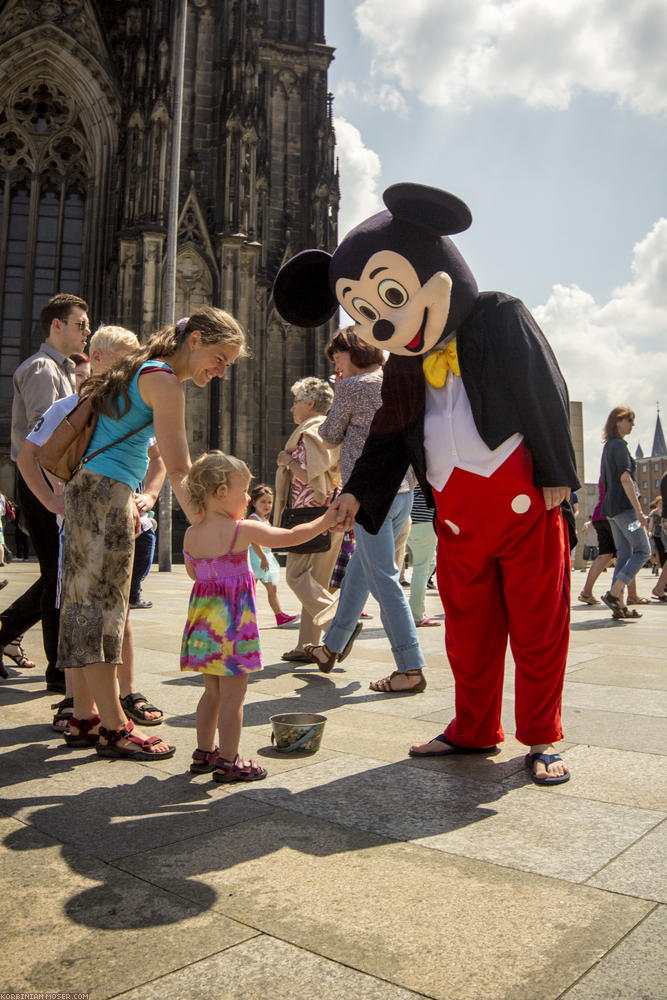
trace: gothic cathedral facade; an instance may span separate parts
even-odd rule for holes
[[[4,0],[0,14],[0,456],[3,490],[12,494],[8,459],[13,370],[40,344],[39,310],[55,291],[74,291],[88,300],[93,330],[100,322],[125,325],[143,338],[162,325],[174,96],[178,0]],[[256,475],[273,482],[276,454],[291,430],[291,383],[306,375],[325,375],[326,330],[304,332],[286,326],[272,308],[271,284],[282,261],[306,246],[332,250],[336,243],[339,193],[327,72],[333,53],[324,39],[324,0],[188,0],[176,272],[176,318],[204,302],[232,311],[247,332],[252,356],[204,390],[187,387],[187,421],[192,455],[217,446],[246,460]]]

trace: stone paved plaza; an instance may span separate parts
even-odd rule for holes
[[[564,697],[565,748],[573,776],[567,785],[549,789],[533,786],[523,765],[524,749],[514,738],[511,658],[505,692],[506,743],[497,757],[414,760],[406,755],[409,743],[436,735],[453,710],[453,681],[443,649],[443,628],[421,629],[429,685],[422,695],[394,696],[370,693],[367,683],[391,670],[392,658],[375,608],[348,660],[328,676],[280,661],[280,653],[294,645],[295,632],[275,629],[263,589],[259,596],[265,670],[250,683],[242,752],[257,757],[270,772],[266,781],[225,786],[188,772],[201,679],[178,671],[178,651],[190,587],[182,565],[169,574],[151,573],[143,590],[155,607],[133,612],[139,688],[168,713],[158,732],[178,746],[174,758],[157,764],[99,760],[93,752],[69,750],[49,726],[51,701],[40,682],[43,671],[14,671],[0,685],[2,732],[0,834],[3,881],[0,991],[78,991],[97,998],[185,1000],[408,1000],[419,996],[451,1000],[653,1000],[667,997],[666,932],[666,816],[667,606],[652,602],[639,622],[613,622],[607,609],[573,604],[571,645]],[[280,755],[270,749],[270,716],[285,711],[323,712],[327,718],[322,749],[313,756]],[[3,605],[18,596],[35,575],[35,564],[14,564],[4,569]],[[32,630],[26,648],[44,667],[40,633]],[[437,594],[428,594],[427,614],[443,616]],[[655,579],[642,571],[639,592],[648,595]],[[284,609],[296,612],[294,599],[283,583]],[[584,575],[575,573],[572,594],[579,594]]]

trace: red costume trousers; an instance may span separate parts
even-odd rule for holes
[[[529,746],[562,740],[561,715],[562,690],[569,639],[570,590],[570,559],[566,523],[559,507],[547,512],[541,490],[533,485],[531,455],[522,443],[490,478],[455,469],[441,493],[435,492],[438,539],[437,580],[446,615],[446,650],[455,679],[455,717],[444,732],[449,742],[475,748],[494,745],[504,739],[501,721],[504,666],[508,637],[515,663],[515,707],[517,740]]]

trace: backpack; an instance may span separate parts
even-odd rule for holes
[[[45,442],[39,447],[38,460],[43,469],[67,483],[83,465],[102,452],[128,438],[149,425],[153,420],[147,421],[144,425],[129,432],[122,437],[102,447],[84,458],[87,449],[92,438],[97,421],[97,413],[93,412],[90,396],[84,396],[69,413],[65,415]]]

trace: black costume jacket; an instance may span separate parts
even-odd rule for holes
[[[492,451],[514,433],[521,433],[533,459],[534,485],[579,487],[570,430],[569,399],[566,384],[548,342],[522,302],[504,293],[490,292],[480,294],[474,308],[457,332],[457,349],[461,373],[478,433]],[[353,494],[361,506],[356,520],[371,533],[379,531],[409,465],[413,468],[429,505],[434,506],[432,490],[426,478],[426,460],[424,447],[425,381],[421,355],[410,357],[392,355],[384,367],[382,404],[375,415],[364,449],[342,491]]]

